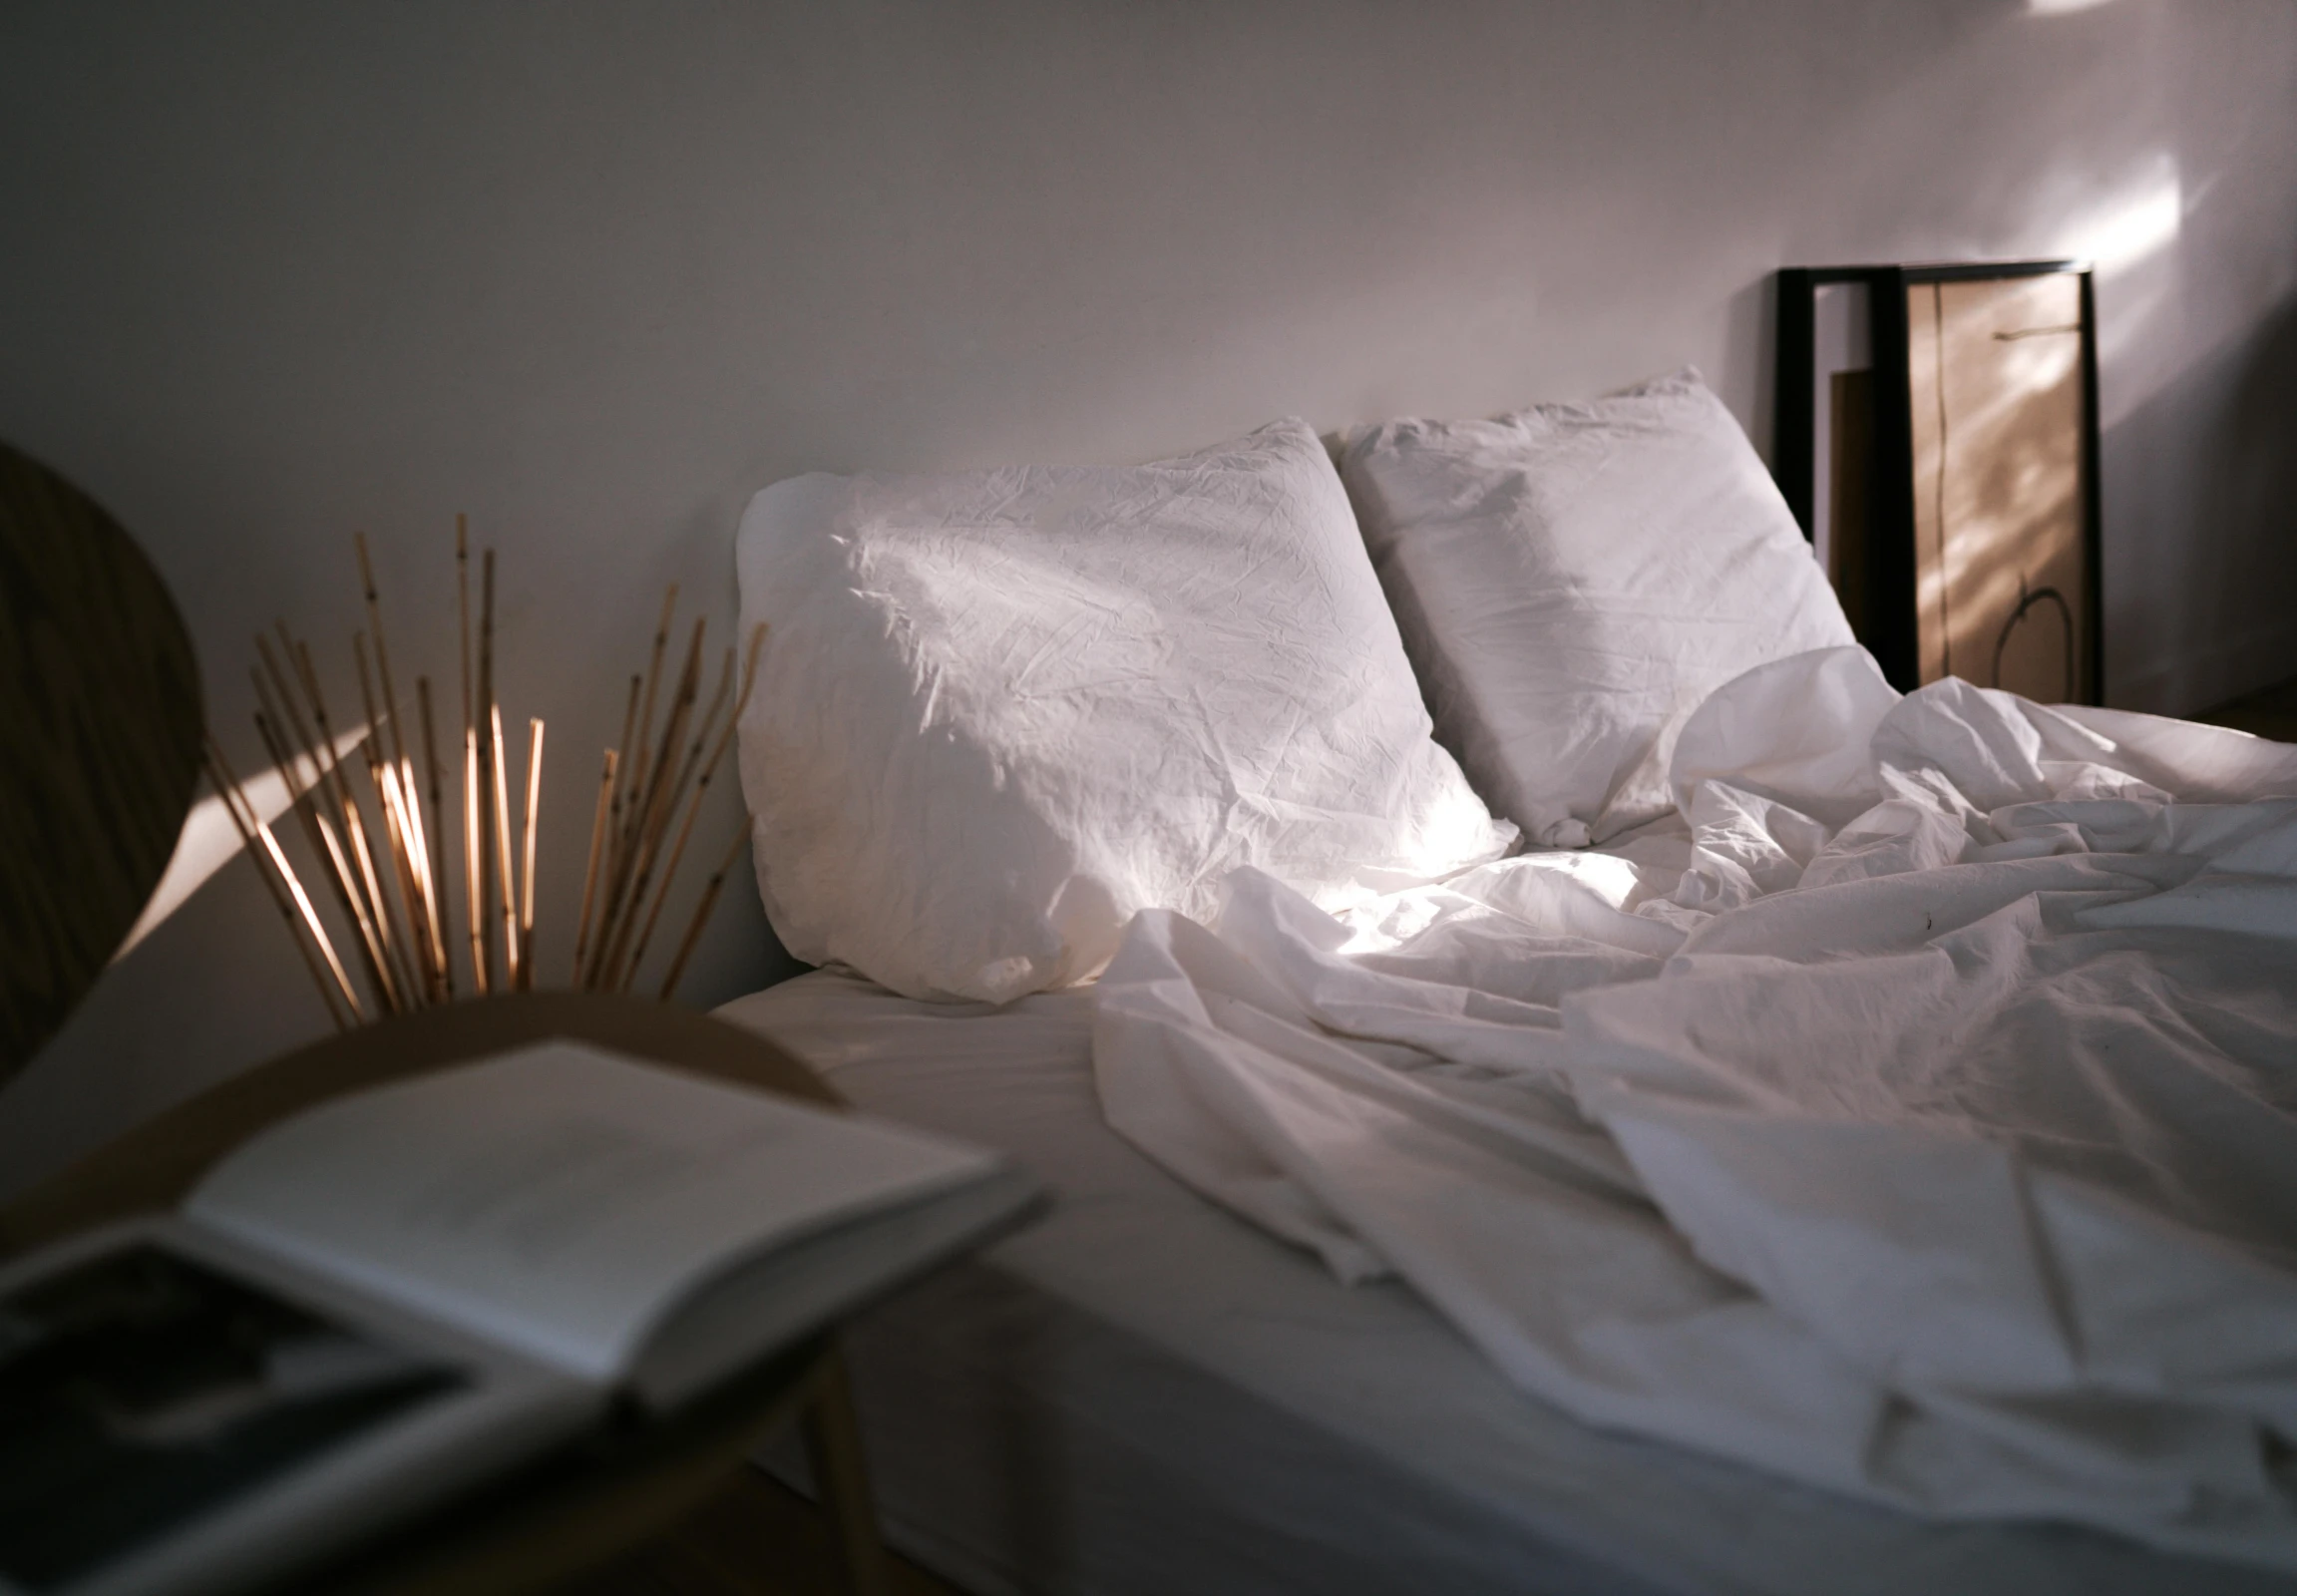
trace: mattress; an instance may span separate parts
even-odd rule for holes
[[[1045,994],[999,1007],[912,1002],[850,976],[824,970],[733,1002],[720,1013],[789,1046],[864,1109],[1010,1151],[1043,1178],[1057,1202],[1044,1221],[885,1306],[854,1329],[849,1343],[874,1484],[889,1540],[976,1593],[1359,1592],[2131,1592],[2287,1590],[2287,1581],[2239,1568],[2174,1559],[2094,1531],[2055,1525],[1941,1525],[1863,1505],[1721,1459],[1584,1425],[1518,1392],[1402,1284],[1340,1285],[1315,1257],[1277,1242],[1175,1183],[1103,1123],[1090,1070],[1091,992]]]

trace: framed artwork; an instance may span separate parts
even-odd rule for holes
[[[2094,294],[2091,269],[2081,261],[1783,268],[1778,275],[1773,475],[1835,587],[1855,631],[1901,691],[1950,675],[2048,702],[2100,702],[2099,463]]]

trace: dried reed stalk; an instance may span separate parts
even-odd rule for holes
[[[392,764],[406,764],[406,751],[382,622],[378,594],[363,533],[354,533],[354,546],[362,584],[369,630],[373,641],[378,677],[389,722]]]
[[[698,693],[701,648],[706,623],[698,618],[678,681],[659,749],[650,762],[643,796],[631,820],[632,842],[626,857],[623,881],[609,902],[612,931],[594,983],[608,991],[620,991],[626,982],[625,958],[669,817],[677,798],[670,772]]]
[[[646,675],[641,714],[634,741],[625,740],[623,746],[631,749],[635,762],[630,772],[633,787],[644,782],[648,772],[645,758],[659,678],[678,590],[674,583],[666,589],[662,609],[657,625]]]
[[[630,678],[620,738],[615,747],[619,752],[609,807],[601,881],[610,896],[612,883],[619,874],[623,853],[623,813],[634,801],[629,789],[631,771],[636,761],[633,743],[642,676],[634,673]],[[590,985],[588,964],[577,964],[574,979],[577,987],[587,989]],[[605,906],[599,904],[601,939],[603,934]]]
[[[331,823],[314,808],[310,818],[319,843],[313,850],[328,864],[327,878],[336,891],[338,904],[350,918],[359,935],[353,946],[361,960],[371,994],[380,994],[384,991],[383,979],[379,973],[380,950],[353,886],[353,871]],[[307,806],[312,802],[310,789],[306,789],[301,802]]]
[[[504,973],[506,990],[516,990],[520,984],[520,957],[514,876],[514,859],[509,819],[507,787],[500,708],[490,700],[489,713],[495,853],[499,878],[504,949]]]
[[[521,988],[532,989],[534,974],[534,912],[535,874],[545,723],[541,718],[532,718],[522,842],[521,898],[519,921],[519,937],[521,956]]]
[[[489,991],[485,948],[483,867],[479,824],[480,804],[469,596],[467,519],[458,513],[456,551],[464,752],[464,851],[467,929],[475,992],[484,997]]]
[[[325,768],[311,749],[298,717],[295,725],[300,747],[288,743],[288,725],[263,673],[251,672],[260,706],[255,718],[258,733],[286,782],[313,856],[324,859],[332,868],[322,872],[341,912],[357,925],[359,908],[346,859],[326,813]],[[376,952],[364,936],[352,945],[365,966],[371,986],[377,983],[372,964]],[[312,767],[310,781],[302,780],[301,765],[306,758]],[[267,665],[276,670],[266,650],[262,650]],[[283,697],[286,690],[282,681],[278,690]]]
[[[410,1008],[427,988],[430,958],[419,945],[421,917],[415,901],[415,886],[409,862],[411,840],[402,833],[398,816],[390,802],[388,789],[392,760],[386,746],[370,676],[367,633],[360,631],[353,634],[353,649],[362,703],[370,730],[363,746],[371,791],[375,794],[380,822],[379,831],[388,853],[389,880],[397,895],[380,903],[382,924],[387,928],[397,981]]]
[[[492,549],[483,552],[481,616],[474,716],[479,739],[480,826],[479,843],[481,858],[479,881],[483,897],[481,923],[494,920],[498,876],[509,869],[507,861],[499,857],[498,844],[502,828],[491,825],[505,802],[499,789],[502,770],[499,717],[490,718],[496,701],[494,682],[495,558]],[[513,987],[515,973],[505,966],[503,984],[505,991]],[[489,977],[492,981],[492,947],[489,943]]]
[[[671,808],[693,778],[705,748],[709,745],[733,677],[735,651],[730,646],[724,650],[718,682],[708,706],[694,732],[674,785],[670,788]]]
[[[450,918],[445,899],[446,860],[441,767],[438,756],[429,677],[418,675],[417,684],[423,734],[430,813],[428,874],[431,882],[430,914],[440,981],[446,1000],[455,998],[454,968],[444,928]]]
[[[749,828],[745,826],[738,829],[725,855],[709,880],[658,993],[660,998],[667,1000],[675,990],[713,909],[726,878],[749,836]]]
[[[665,904],[709,786],[730,743],[753,688],[758,657],[767,629],[762,623],[753,628],[743,669],[741,689],[731,713],[716,737],[706,764],[702,767],[664,871],[660,886],[631,953],[619,990],[628,991]],[[728,648],[720,687],[693,745],[697,755],[714,728],[731,670],[734,652]]]
[[[363,903],[366,925],[374,940],[378,998],[385,1009],[396,1012],[411,1006],[397,980],[397,964],[388,913],[362,811],[343,772],[343,762],[333,757],[334,735],[307,645],[299,639],[288,639],[317,734],[315,741],[327,755],[334,782],[349,863],[356,868],[352,880]],[[370,746],[376,734],[371,725],[361,748]]]
[[[472,962],[474,990],[483,997],[490,992],[485,930],[482,921],[481,853],[478,841],[481,833],[479,759],[475,727],[465,726],[465,788],[464,819],[466,895],[470,957]]]
[[[258,840],[262,843],[259,859],[271,867],[263,874],[267,889],[288,925],[333,1021],[340,1030],[365,1019],[354,991],[309,900],[280,848],[236,779],[211,735],[205,749],[209,778],[249,853],[255,853]],[[338,1007],[336,996],[339,992],[343,1006]]]
[[[610,747],[604,751],[599,788],[589,845],[583,885],[577,931],[570,980],[579,986],[593,913],[595,885],[608,815],[609,797],[613,786],[618,751]]]
[[[335,751],[331,748],[321,749],[301,714],[297,684],[300,677],[291,670],[297,658],[294,645],[282,622],[278,624],[282,648],[279,655],[273,655],[266,639],[258,633],[255,642],[264,673],[258,677],[258,693],[260,698],[263,681],[268,680],[277,693],[274,707],[284,711],[288,719],[280,724],[290,727],[313,766],[313,785],[321,790],[322,802],[331,793],[329,760]],[[286,667],[279,663],[281,656],[289,662]]]
[[[315,751],[324,762],[337,807],[338,817],[355,811],[354,799],[334,738],[307,645],[287,632],[284,622],[278,626],[284,652],[294,668],[294,678],[307,696],[315,732],[312,739]]]
[[[619,747],[624,751],[615,811],[616,821],[609,837],[606,867],[607,896],[604,913],[609,926],[618,908],[621,894],[627,883],[642,797],[648,773],[647,747],[650,740],[653,710],[677,593],[675,584],[666,589],[662,611],[657,621],[649,664],[642,676],[642,704],[634,729],[626,723]],[[603,955],[605,940],[602,929],[601,940],[593,949],[593,966]],[[595,983],[595,968],[589,974],[590,985]]]
[[[300,711],[295,688],[260,634],[255,640],[264,671],[254,675],[259,705],[267,712],[282,744],[291,729],[297,745],[313,770],[301,806],[310,822],[310,834],[325,841],[337,870],[330,879],[344,913],[356,915],[360,907],[357,887],[335,835],[340,828],[338,803],[335,822],[328,819],[328,803],[335,801],[342,783],[330,775],[334,749],[316,742]],[[291,661],[296,652],[281,622],[282,650]],[[291,776],[297,768],[292,760],[281,760]],[[359,948],[363,956],[370,956],[364,941]],[[370,968],[370,983],[379,981]],[[259,729],[264,715],[257,714]]]
[[[384,766],[395,774],[399,787],[399,813],[392,825],[407,836],[410,846],[400,850],[399,877],[413,958],[419,967],[420,984],[430,1001],[443,1001],[447,995],[447,964],[428,848],[384,631],[379,596],[363,532],[353,537],[384,710],[390,735],[390,752]],[[418,686],[428,726],[428,684],[418,677]],[[372,734],[378,760],[381,756],[379,734]],[[370,713],[370,727],[377,725]]]
[[[414,793],[411,762],[394,769],[385,765],[383,799],[398,834],[404,841],[400,868],[409,885],[415,945],[421,960],[421,984],[427,1002],[445,1001],[443,966],[435,892],[429,874],[428,847],[424,837],[419,802]]]
[[[367,792],[360,794],[338,742],[309,646],[284,626],[256,639],[255,726],[287,789],[303,838],[352,937],[367,992],[362,996],[286,855],[211,746],[209,770],[338,1026],[451,999],[458,989],[449,935],[447,803],[429,676],[414,678],[420,725],[421,779],[388,653],[380,597],[365,537],[353,537],[366,624],[349,639],[366,729],[343,743],[358,748]],[[630,676],[618,746],[603,750],[573,956],[574,984],[590,990],[628,991],[653,942],[708,794],[754,686],[763,629],[753,630],[735,689],[735,650],[725,649],[706,706],[701,697],[706,620],[698,618],[674,675],[667,654],[678,589],[666,590],[645,671]],[[483,550],[477,624],[473,625],[467,522],[457,517],[456,562],[463,722],[461,830],[464,921],[472,989],[482,995],[535,986],[536,909],[545,723],[531,716],[525,791],[517,829],[495,665],[495,551]],[[666,997],[681,979],[746,831],[708,882],[661,988]]]

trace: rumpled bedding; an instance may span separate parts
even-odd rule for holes
[[[2297,1571],[2297,748],[2142,714],[2041,705],[1951,679],[1899,697],[1856,647],[1779,659],[1721,688],[1684,728],[1671,771],[1679,814],[1598,852],[1534,852],[1333,917],[1257,870],[1236,871],[1214,924],[1144,911],[1097,989],[1093,1064],[1109,1123],[1198,1191],[1318,1254],[1344,1280],[1398,1274],[1523,1389],[1584,1418],[1723,1454],[1902,1509],[1949,1518],[2043,1517],[2088,1523],[2172,1549]]]

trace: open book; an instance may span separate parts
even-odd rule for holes
[[[1037,1200],[1033,1182],[1004,1159],[939,1138],[561,1041],[338,1098],[270,1126],[213,1167],[178,1212],[82,1235],[0,1271],[0,1596],[100,1596],[237,1588],[573,1435],[622,1399],[665,1413],[1015,1219]]]

